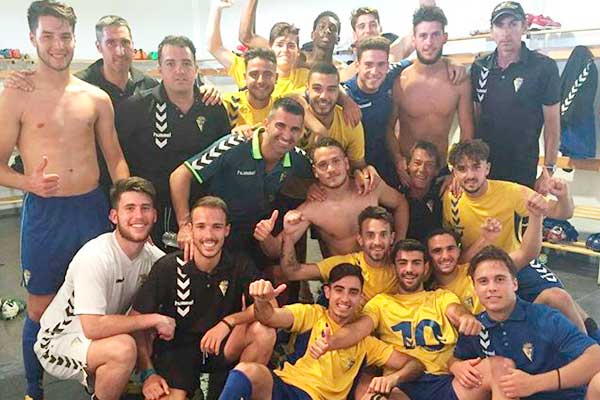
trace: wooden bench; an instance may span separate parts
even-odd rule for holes
[[[567,252],[585,255],[596,259],[598,266],[598,271],[597,284],[600,285],[600,253],[587,248],[584,241],[551,243],[551,242],[544,241],[542,244],[543,248],[547,249],[551,249],[556,251]],[[574,211],[573,218],[580,218],[600,221],[600,207],[590,206],[576,206]]]
[[[8,196],[0,198],[0,207],[13,205],[14,206],[21,206],[23,197],[22,195],[16,195],[14,196]]]

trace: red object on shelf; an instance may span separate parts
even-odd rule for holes
[[[557,29],[561,28],[561,24],[555,21],[550,17],[542,15],[537,15],[527,14],[527,22],[529,27],[534,30],[537,29],[541,30],[546,29]]]

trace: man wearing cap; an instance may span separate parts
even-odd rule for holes
[[[498,46],[493,53],[478,58],[474,61],[471,72],[475,113],[477,120],[476,137],[483,139],[489,144],[491,149],[490,160],[492,167],[490,175],[492,179],[513,181],[536,189],[544,194],[547,181],[554,171],[559,141],[559,114],[560,86],[558,69],[555,61],[546,56],[528,49],[521,39],[527,28],[525,14],[519,2],[507,1],[499,4],[494,8],[491,18],[491,36]],[[545,168],[536,182],[536,175],[539,151],[538,142],[542,127],[544,127],[544,140]]]

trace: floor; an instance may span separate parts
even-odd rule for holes
[[[600,322],[600,287],[596,285],[597,265],[584,256],[561,255],[553,253],[549,255],[549,266],[559,275],[567,289],[578,303],[596,320]],[[0,321],[0,400],[15,400],[23,398],[24,382],[24,376],[22,365],[20,336],[23,323],[23,315],[19,315],[16,319],[7,321]],[[19,243],[19,217],[15,215],[0,217],[0,297],[13,297],[21,299],[25,299],[25,291],[20,286]],[[60,399],[81,400],[89,398],[78,383],[73,381],[58,381],[47,375],[45,382],[46,400]],[[309,247],[309,257],[313,258],[317,248],[312,243]]]

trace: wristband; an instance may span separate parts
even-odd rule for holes
[[[222,322],[227,326],[228,326],[228,327],[231,332],[234,328],[236,326],[230,323],[224,318],[219,321]]]
[[[140,378],[142,382],[144,382],[151,376],[156,374],[157,373],[155,369],[151,368],[147,368],[149,369],[146,369],[140,373]]]
[[[544,168],[551,174],[555,173],[556,167],[555,165],[544,165]]]
[[[562,385],[561,378],[560,369],[558,368],[556,369],[558,380],[558,390],[561,390],[562,389]]]

